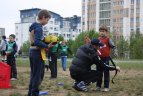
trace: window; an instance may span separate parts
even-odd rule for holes
[[[131,0],[131,4],[134,4],[134,0]]]
[[[140,0],[137,0],[136,3],[136,4],[140,4]]]
[[[134,22],[134,18],[131,18],[130,21],[133,22]]]
[[[140,21],[138,16],[137,18],[136,16],[136,22],[139,22]]]
[[[140,9],[138,7],[136,10],[136,13],[140,13]]]

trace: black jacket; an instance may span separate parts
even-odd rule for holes
[[[100,58],[97,54],[97,50],[94,48],[93,47],[90,42],[89,44],[83,45],[80,47],[78,49],[74,59],[73,58],[72,63],[70,67],[70,71],[71,73],[74,72],[79,72],[83,73],[91,70],[91,66],[94,64],[98,65],[98,66],[103,68],[104,69],[115,70],[117,69],[113,66],[109,66],[104,63],[100,60]]]

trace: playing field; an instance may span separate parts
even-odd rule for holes
[[[79,92],[75,90],[71,87],[74,81],[70,78],[69,71],[62,71],[60,61],[59,59],[58,64],[58,77],[59,78],[50,80],[50,71],[46,71],[45,69],[45,77],[40,88],[43,91],[47,91],[48,93],[49,94],[44,96],[143,96],[143,61],[135,60],[127,60],[129,61],[123,60],[115,60],[115,63],[121,67],[121,71],[118,75],[115,80],[115,84],[113,84],[111,83],[110,87],[110,91],[106,93],[101,91],[99,92],[93,91],[95,88],[95,84],[90,84],[92,85],[88,86],[89,90],[89,92]],[[29,63],[28,59],[17,59],[18,78],[18,80],[16,81],[11,81],[11,83],[13,87],[10,89],[0,89],[0,96],[27,96],[28,87],[29,81],[29,75],[30,77],[29,71],[30,73]],[[115,71],[111,72],[111,77],[113,77],[114,73],[114,72]],[[71,60],[69,60],[68,63],[69,66],[71,61]],[[59,85],[58,83],[62,83],[64,85]],[[93,66],[93,70],[95,67],[96,66]]]

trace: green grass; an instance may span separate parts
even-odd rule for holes
[[[121,67],[121,71],[118,75],[115,80],[115,84],[110,83],[111,90],[107,93],[103,92],[96,92],[91,90],[96,88],[96,84],[90,84],[92,85],[88,86],[89,90],[89,92],[79,92],[75,90],[71,87],[74,81],[70,78],[70,75],[68,70],[66,71],[62,71],[61,64],[60,60],[58,60],[58,78],[56,79],[49,79],[50,75],[50,71],[45,71],[45,77],[40,87],[41,90],[44,91],[48,91],[49,94],[46,96],[143,96],[143,88],[142,84],[143,80],[143,61],[137,61],[131,60],[127,62],[125,61],[120,61],[116,60],[115,63]],[[13,89],[1,89],[0,92],[0,96],[27,96],[28,87],[30,74],[29,60],[26,58],[27,59],[23,59],[17,58],[18,79],[17,81],[12,81],[11,83],[13,87],[11,88]],[[59,86],[58,83],[64,83],[64,85],[63,86]],[[115,72],[111,72],[111,78],[113,77],[114,73]],[[69,67],[71,63],[71,59],[68,63],[68,67]],[[94,65],[93,67],[95,67]]]

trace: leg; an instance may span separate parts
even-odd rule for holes
[[[97,71],[99,71],[99,79],[97,81],[96,86],[99,88],[101,88],[103,75],[103,71],[101,67],[100,69],[97,65]]]
[[[45,63],[42,59],[40,52],[40,50],[35,50],[30,53],[31,54],[32,54],[30,58],[30,63],[32,63],[31,66],[31,77],[29,87],[30,88],[29,91],[30,95],[39,96],[39,87],[44,77],[44,73]]]
[[[109,88],[110,78],[110,71],[108,70],[104,70],[104,88]],[[104,58],[104,62],[108,65],[109,65],[109,58]]]
[[[14,57],[12,58],[11,59],[12,70],[12,74],[13,74],[12,78],[17,78],[17,74],[16,61]]]
[[[64,59],[64,71],[66,71],[67,63],[67,56],[65,56]]]
[[[51,78],[56,78],[57,76],[57,54],[52,54],[52,62],[51,60],[52,65],[51,74]]]
[[[62,68],[64,71],[64,56],[61,56]]]

